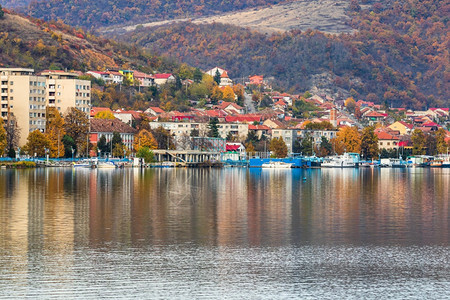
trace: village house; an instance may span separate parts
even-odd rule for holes
[[[383,149],[390,150],[394,149],[398,149],[398,145],[400,140],[399,137],[395,136],[384,131],[378,131],[380,132],[375,132],[378,138],[378,146],[380,150]]]
[[[162,85],[166,83],[168,83],[175,82],[175,78],[172,74],[166,73],[162,74],[154,74],[154,83],[157,85]]]
[[[136,71],[134,71],[133,75],[135,80],[137,80],[139,81],[139,85],[143,87],[149,87],[154,85],[155,84],[155,80],[153,76],[142,72]]]
[[[222,87],[228,86],[232,86],[233,85],[233,81],[229,78],[228,73],[225,71],[221,74],[219,86]]]
[[[244,108],[240,106],[235,103],[231,102],[222,101],[219,105],[216,106],[217,109],[220,109],[225,111],[229,113],[230,114],[243,114],[244,112]]]
[[[161,108],[157,107],[149,107],[146,111],[145,109],[145,113],[148,114],[155,116],[158,116],[164,113],[164,112]]]
[[[125,146],[129,149],[133,149],[134,136],[137,132],[135,129],[128,125],[117,119],[109,120],[111,119],[90,119],[90,143],[97,146],[98,140],[102,137],[100,136],[105,136],[107,142],[111,142],[114,132],[118,132]]]
[[[108,72],[94,71],[88,71],[86,74],[93,76],[94,78],[103,80],[106,84],[109,84],[113,82],[112,78]]]
[[[225,71],[226,73],[226,70],[219,67],[215,67],[205,72],[207,74],[213,77],[216,75],[217,71],[218,71],[221,76]]]
[[[270,127],[263,125],[249,125],[249,129],[248,127],[249,132],[253,131],[258,138],[259,139],[260,139],[264,136],[267,137],[271,137],[271,133],[272,129]]]
[[[263,125],[268,126],[270,128],[275,129],[284,128],[285,126],[282,122],[276,119],[268,119],[263,122]]]
[[[392,130],[399,131],[400,135],[403,135],[410,134],[414,126],[411,124],[401,121],[397,121],[387,127]]]

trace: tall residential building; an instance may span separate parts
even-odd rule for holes
[[[39,74],[47,79],[47,86],[48,90],[47,97],[49,106],[57,108],[59,112],[64,114],[69,107],[74,107],[88,114],[90,113],[91,85],[91,81],[77,79],[78,74],[63,71],[45,70]]]
[[[20,137],[19,144],[24,145],[27,141],[28,133],[37,129],[43,132],[45,131],[46,97],[46,77],[36,76],[33,69],[15,68],[0,68],[1,92],[1,116],[7,123],[13,115],[16,117],[17,125],[20,129]]]
[[[46,115],[46,107],[51,106],[56,107],[63,115],[69,107],[75,107],[89,115],[90,110],[91,86],[90,81],[82,80],[77,79],[77,74],[59,71],[45,71],[38,75],[35,74],[33,69],[17,68],[0,68],[0,88],[1,106],[0,110],[2,118],[7,122],[13,116],[15,117],[20,131],[19,145],[23,146],[27,141],[28,134],[37,129],[45,133]]]

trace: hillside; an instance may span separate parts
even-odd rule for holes
[[[187,18],[219,14],[226,12],[240,10],[253,7],[265,6],[279,3],[284,1],[276,0],[232,0],[228,1],[210,0],[195,1],[189,0],[132,0],[128,1],[114,0],[99,0],[95,1],[85,0],[70,0],[66,1],[56,0],[32,1],[26,12],[30,15],[34,17],[46,20],[55,20],[59,18],[63,19],[66,23],[75,26],[82,26],[86,28],[93,29],[114,25],[133,24],[139,24],[145,22],[165,20],[177,18]]]
[[[161,54],[170,56],[205,69],[219,65],[227,69],[232,77],[239,78],[254,74],[263,74],[267,77],[273,76],[277,84],[287,89],[291,87],[298,91],[315,88],[349,93],[356,97],[396,106],[405,106],[419,108],[438,105],[449,106],[450,78],[449,52],[450,36],[448,28],[449,1],[427,0],[419,2],[414,0],[404,0],[385,7],[378,3],[366,11],[355,4],[350,12],[352,19],[349,24],[357,31],[353,34],[330,35],[310,30],[303,32],[295,30],[280,34],[267,35],[246,29],[222,24],[206,24],[180,23],[148,29],[141,27],[121,37],[126,41],[147,47]]]
[[[31,1],[32,0],[0,0],[0,5],[3,7],[10,8],[8,9],[22,7],[27,7]]]
[[[118,32],[131,31],[140,25],[147,27],[156,27],[181,22],[190,21],[195,24],[205,24],[220,23],[249,28],[264,33],[282,32],[294,29],[304,30],[311,29],[316,29],[325,32],[331,33],[352,32],[353,28],[346,23],[351,19],[346,14],[349,0],[321,0],[319,1],[297,1],[273,5],[265,7],[242,10],[211,16],[186,19],[176,19],[124,26],[115,26],[104,29],[103,32]]]
[[[115,42],[111,40],[97,37],[86,33],[82,29],[77,30],[61,22],[51,22],[47,23],[37,19],[27,18],[14,14],[6,13],[4,18],[0,19],[0,66],[9,67],[31,67],[39,70],[48,68],[81,70],[126,67],[131,67],[148,71],[155,69],[170,70],[171,66],[168,62],[158,57],[149,54],[140,49]]]

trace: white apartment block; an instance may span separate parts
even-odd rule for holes
[[[39,76],[35,74],[33,69],[19,68],[0,68],[0,110],[2,118],[7,122],[11,116],[15,116],[20,132],[19,146],[23,146],[27,141],[28,134],[37,129],[45,133],[46,115],[46,107],[51,106],[56,107],[61,113],[65,113],[69,107],[75,107],[88,114],[90,111],[90,81],[80,80],[76,79],[76,74],[58,71],[48,71],[44,72]]]

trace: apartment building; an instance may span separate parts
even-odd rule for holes
[[[46,115],[46,78],[34,75],[34,69],[16,68],[0,68],[1,94],[1,117],[7,122],[13,116],[16,118],[17,124],[21,132],[19,142],[20,145],[24,145],[27,141],[28,133],[37,129],[43,132],[45,131]]]
[[[56,107],[63,115],[69,107],[74,107],[88,114],[90,113],[91,85],[91,81],[77,79],[78,74],[61,71],[46,70],[39,74],[47,79],[47,87],[48,91],[47,95],[48,105],[52,107]]]
[[[89,81],[77,79],[77,74],[60,71],[45,71],[38,75],[36,75],[33,69],[21,68],[0,68],[0,112],[3,119],[7,121],[13,116],[15,117],[20,131],[19,146],[25,145],[27,141],[28,134],[37,129],[45,133],[46,115],[46,107],[51,106],[56,107],[61,113],[65,113],[69,107],[75,107],[89,115],[90,109],[91,86]]]

